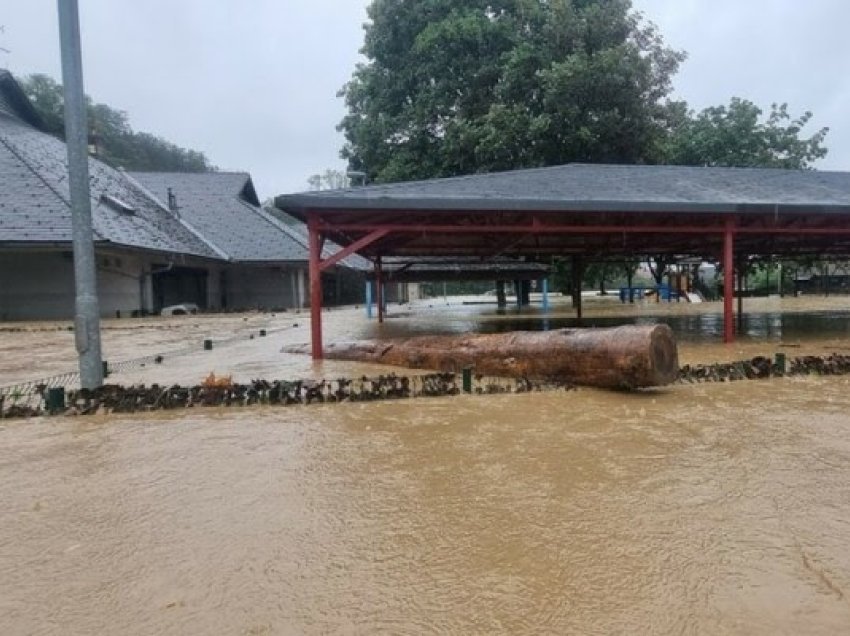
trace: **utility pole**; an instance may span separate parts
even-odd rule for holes
[[[65,125],[72,218],[72,228],[75,286],[75,337],[78,354],[82,388],[91,389],[101,387],[103,380],[100,334],[100,325],[90,199],[88,159],[88,136],[87,117],[83,86],[78,0],[57,0],[58,5],[64,100]]]

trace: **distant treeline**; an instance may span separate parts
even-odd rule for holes
[[[94,143],[97,157],[109,165],[136,171],[202,172],[215,170],[204,153],[180,147],[166,140],[149,133],[134,131],[129,123],[128,114],[104,104],[95,103],[86,95],[90,133],[90,143]],[[34,74],[17,80],[42,118],[48,132],[64,140],[64,101],[62,85],[46,75]]]

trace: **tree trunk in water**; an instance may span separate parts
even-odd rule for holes
[[[676,341],[672,331],[667,325],[627,326],[608,329],[565,329],[546,332],[515,332],[499,334],[444,336],[423,336],[400,340],[366,341],[333,344],[325,348],[325,358],[375,363],[448,372],[460,372],[464,367],[471,366],[476,374],[501,377],[521,377],[533,379],[565,381],[580,385],[608,388],[637,388],[666,385],[678,378],[678,357]],[[285,347],[286,353],[306,353],[308,347]]]

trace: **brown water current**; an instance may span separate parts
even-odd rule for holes
[[[725,384],[683,385],[635,394],[589,390],[308,407],[194,410],[186,413],[11,421],[0,423],[0,634],[833,634],[850,632],[850,377],[806,377]],[[722,359],[794,345],[788,352],[848,346],[837,334],[800,336],[766,343],[750,338],[732,348],[697,340],[682,347],[682,361]],[[250,373],[257,370],[358,372],[359,366],[321,367],[259,354],[299,335],[294,332],[231,351],[232,371]],[[13,374],[12,348],[38,332],[0,336],[7,378]],[[348,337],[376,329],[340,315],[329,327]],[[212,359],[203,359],[156,371],[201,373]],[[136,345],[147,350],[160,342],[139,334]],[[198,335],[215,327],[199,319]],[[229,356],[215,351],[217,366]],[[253,355],[262,359],[246,372]]]

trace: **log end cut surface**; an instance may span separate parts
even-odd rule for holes
[[[657,325],[652,329],[649,355],[656,378],[657,386],[665,385],[675,382],[679,376],[679,366],[677,345],[673,331],[668,325]]]

